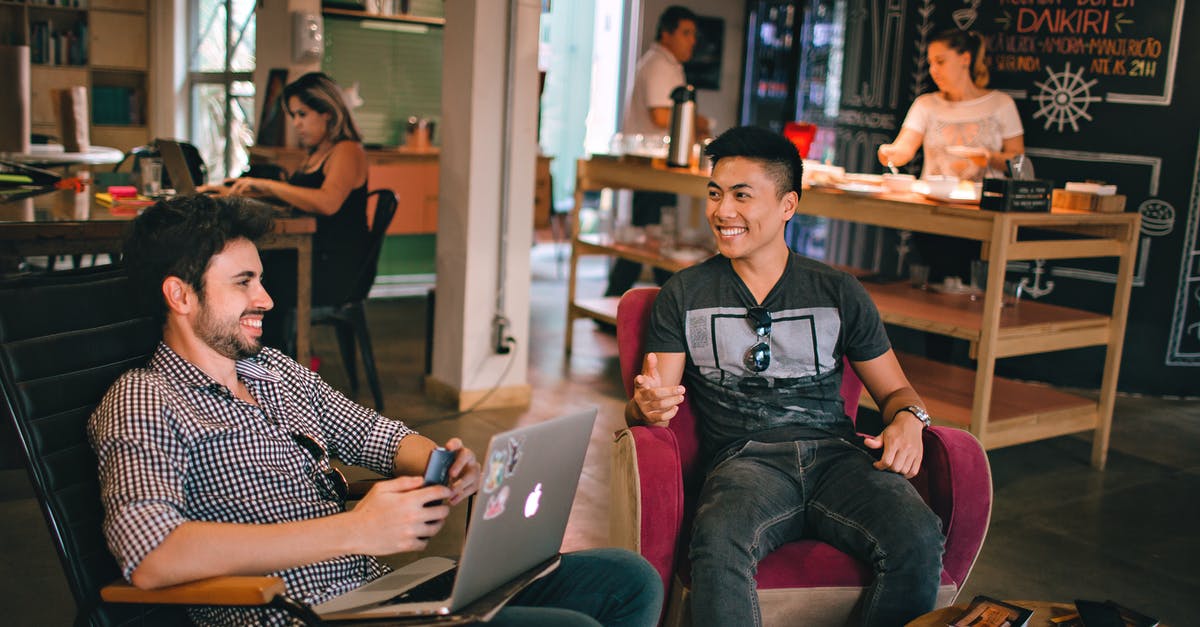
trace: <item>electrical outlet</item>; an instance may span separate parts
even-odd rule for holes
[[[498,313],[493,319],[493,325],[492,344],[494,349],[497,354],[508,354],[511,350],[512,344],[516,341],[509,334],[509,329],[510,323],[506,317]]]

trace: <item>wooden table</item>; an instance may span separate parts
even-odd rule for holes
[[[1074,604],[1068,603],[1017,600],[1005,602],[1033,610],[1033,614],[1028,622],[1026,627],[1056,627],[1049,619],[1076,613]],[[962,614],[968,607],[968,602],[942,608],[933,611],[907,623],[906,627],[946,627],[950,621]]]
[[[897,355],[908,377],[928,407],[935,423],[967,429],[989,449],[1085,431],[1093,431],[1092,465],[1099,469],[1105,466],[1141,218],[1136,212],[1112,214],[1060,210],[1038,213],[1010,213],[980,210],[978,206],[938,202],[913,194],[856,195],[826,188],[805,188],[796,213],[979,241],[988,264],[987,290],[979,300],[909,288],[908,283],[865,284],[885,323],[968,340],[977,363],[974,371],[910,355]],[[1005,272],[1009,260],[1117,258],[1116,282],[1110,310],[1101,314],[1026,300],[1013,307],[1002,306]],[[1053,389],[1048,386],[1003,379],[993,375],[997,359],[1091,346],[1106,348],[1098,400]],[[609,158],[592,158],[577,162],[576,214],[582,206],[584,192],[608,188],[663,192],[705,198],[708,173]],[[576,294],[577,265],[580,255],[602,255],[624,258],[673,271],[690,265],[660,254],[653,246],[619,245],[606,236],[580,234],[576,215],[568,288],[566,350],[569,354],[575,320],[582,317],[614,322],[617,298],[580,299]],[[874,401],[864,392],[862,403],[874,409]]]
[[[0,204],[0,257],[104,253],[115,253],[120,250],[132,219],[137,216],[137,209],[112,209],[96,203],[90,190],[86,192],[56,191],[30,198]],[[311,352],[312,237],[316,229],[316,220],[312,216],[293,214],[276,217],[274,231],[256,242],[260,249],[292,249],[297,251],[297,286],[296,359],[302,364],[308,364]]]

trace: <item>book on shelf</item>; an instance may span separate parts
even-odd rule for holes
[[[982,595],[978,595],[972,601],[968,608],[960,615],[949,623],[949,627],[1020,627],[1026,625],[1033,614],[1033,610]]]

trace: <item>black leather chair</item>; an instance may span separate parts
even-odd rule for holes
[[[347,371],[352,392],[357,393],[358,387],[355,347],[356,341],[360,345],[366,378],[373,394],[376,410],[382,412],[384,403],[365,315],[365,302],[376,277],[378,260],[387,230],[396,212],[397,200],[393,191],[385,189],[371,191],[367,196],[378,196],[370,232],[368,253],[360,270],[349,284],[345,297],[339,305],[313,307],[311,314],[311,324],[333,325],[336,330],[340,352]]]
[[[0,282],[0,384],[3,394],[0,410],[16,435],[77,607],[76,625],[185,624],[187,619],[178,608],[162,608],[161,603],[193,605],[271,605],[286,609],[309,624],[319,622],[311,611],[284,596],[282,579],[270,577],[217,578],[153,591],[142,591],[124,582],[102,534],[103,513],[97,476],[97,462],[87,438],[86,425],[94,408],[120,373],[145,363],[156,346],[162,331],[153,319],[138,313],[130,284],[120,269],[109,267],[26,277]]]

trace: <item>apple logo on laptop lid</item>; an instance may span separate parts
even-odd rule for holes
[[[525,518],[531,518],[536,514],[540,506],[540,500],[542,493],[542,484],[538,482],[528,496],[525,503],[524,510],[524,514]]]

